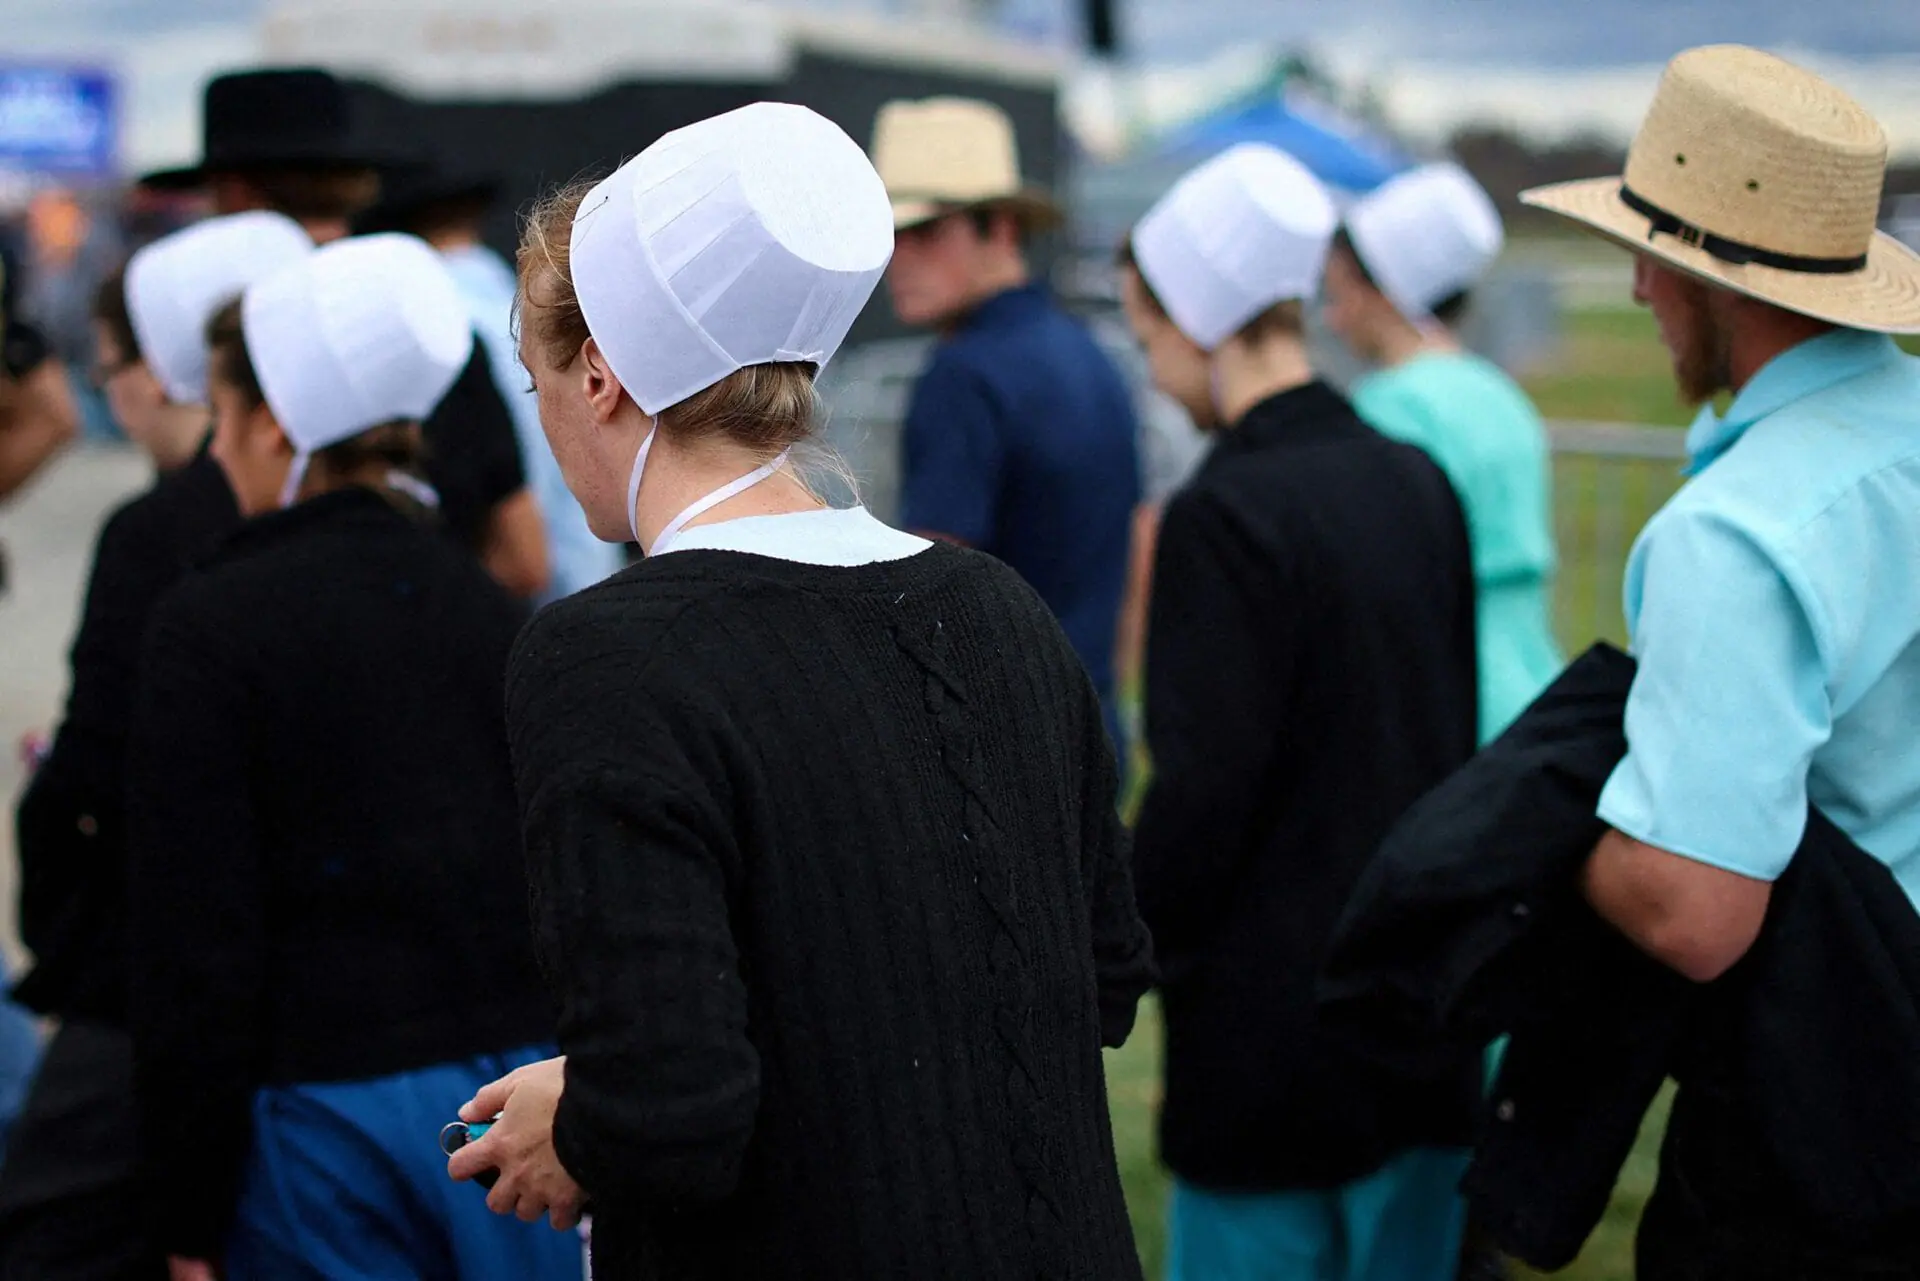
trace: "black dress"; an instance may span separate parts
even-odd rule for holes
[[[561,1048],[569,1057],[555,1147],[595,1204],[595,1275],[602,1281],[654,1278],[1089,1278],[1140,1276],[1112,1144],[1100,1046],[1123,1042],[1151,976],[1150,943],[1136,913],[1100,706],[1082,666],[1045,606],[1013,572],[982,554],[941,545],[900,561],[831,569],[730,552],[688,550],[648,561],[542,612],[517,646],[509,680],[509,720],[535,894],[537,947],[562,1000]]]
[[[250,1142],[251,1096],[260,1085],[369,1079],[548,1041],[553,1022],[528,939],[525,882],[500,696],[507,655],[525,613],[467,556],[369,490],[350,487],[250,523],[206,569],[179,585],[159,606],[148,634],[128,763],[129,948],[136,1093],[150,1207],[168,1253],[217,1259]]]
[[[1346,1052],[1316,1025],[1314,984],[1346,897],[1396,817],[1473,753],[1477,722],[1473,587],[1464,517],[1445,476],[1419,449],[1388,440],[1361,422],[1339,394],[1317,382],[1263,401],[1222,437],[1192,482],[1169,502],[1158,545],[1147,647],[1147,736],[1155,771],[1136,834],[1136,883],[1162,969],[1167,1051],[1161,1137],[1164,1159],[1182,1180],[1217,1191],[1267,1191],[1336,1186],[1368,1174],[1408,1147],[1464,1145],[1471,1137],[1479,1069],[1468,1057],[1423,1076],[1392,1072]]]

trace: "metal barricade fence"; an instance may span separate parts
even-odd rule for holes
[[[1554,601],[1556,630],[1567,653],[1577,653],[1597,638],[1623,643],[1622,580],[1627,556],[1641,528],[1679,486],[1685,451],[1685,432],[1670,428],[1562,421],[1549,424],[1554,464],[1554,510],[1559,562]]]

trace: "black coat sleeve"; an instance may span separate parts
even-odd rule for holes
[[[161,603],[145,647],[128,757],[130,1003],[143,1182],[150,1222],[164,1253],[218,1259],[237,1196],[251,1136],[250,1111],[265,1020],[267,952],[264,876],[248,779],[247,687],[240,668],[195,617],[188,599],[176,594]]]
[[[65,714],[47,759],[34,776],[18,810],[17,829],[21,879],[20,926],[24,942],[45,965],[100,973],[85,957],[72,955],[73,932],[86,928],[84,900],[92,897],[96,878],[124,879],[125,759],[143,636],[155,603],[174,577],[166,542],[143,520],[144,509],[136,505],[121,509],[106,524],[97,543],[80,622],[71,651],[71,682]],[[118,998],[99,993],[64,992],[62,1004],[77,1000],[98,1012],[118,1007]]]
[[[1131,840],[1118,812],[1118,772],[1097,695],[1088,683],[1082,717],[1085,765],[1082,810],[1085,833],[1082,869],[1088,896],[1099,1002],[1102,1045],[1115,1048],[1125,1043],[1133,1028],[1139,1000],[1156,982],[1151,937],[1138,908],[1131,868]]]
[[[1299,601],[1286,599],[1286,577],[1271,549],[1257,550],[1226,506],[1209,496],[1189,491],[1171,502],[1164,517],[1157,547],[1147,643],[1145,683],[1147,737],[1153,772],[1135,835],[1135,877],[1140,907],[1162,957],[1200,942],[1232,893],[1262,807],[1274,753],[1285,730],[1286,692],[1293,675]]]
[[[68,780],[118,815],[122,804],[125,752],[146,626],[159,599],[179,576],[165,534],[142,519],[143,509],[129,507],[116,514],[102,529],[71,654],[72,679],[65,716],[48,760],[50,773]]]
[[[565,1088],[553,1130],[559,1158],[594,1201],[663,1215],[707,1205],[731,1194],[740,1176],[759,1101],[759,1058],[747,1036],[748,1000],[728,905],[737,867],[729,807],[716,787],[717,759],[687,727],[702,722],[698,712],[674,716],[671,691],[640,691],[630,668],[617,680],[627,691],[605,686],[607,663],[583,663],[540,640],[551,611],[523,639],[510,680],[509,713],[533,894],[536,947],[560,1001],[559,1046],[567,1058]]]

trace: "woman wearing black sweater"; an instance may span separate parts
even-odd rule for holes
[[[760,104],[669,134],[590,193],[567,193],[535,212],[521,250],[523,351],[557,457],[601,538],[634,537],[650,556],[618,577],[545,610],[519,641],[510,673],[508,717],[535,894],[536,942],[561,998],[561,1061],[520,1071],[475,1098],[466,1119],[502,1118],[452,1165],[457,1178],[496,1167],[495,1208],[567,1222],[590,1200],[598,1281],[650,1278],[1138,1278],[1114,1155],[1099,1047],[1124,1041],[1151,973],[1148,939],[1135,911],[1099,701],[1057,623],[1015,575],[990,558],[894,532],[860,509],[826,510],[786,463],[814,431],[813,375],[842,340],[891,256],[892,218],[878,175],[841,130],[800,107]]]
[[[174,1278],[389,1277],[555,1281],[579,1276],[579,1242],[494,1218],[440,1174],[435,1132],[481,1083],[546,1053],[552,1021],[525,935],[525,887],[499,701],[506,656],[523,613],[473,561],[417,518],[418,423],[467,359],[471,335],[453,284],[424,243],[395,236],[340,242],[254,285],[212,323],[214,453],[250,522],[211,563],[161,601],[148,632],[128,759],[129,954],[135,1090],[148,1210]]]

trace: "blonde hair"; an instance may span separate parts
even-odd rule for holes
[[[821,411],[814,380],[818,368],[812,363],[781,362],[750,365],[658,413],[658,429],[680,440],[720,437],[769,456],[813,440]],[[526,217],[517,257],[519,320],[546,361],[559,369],[571,364],[591,335],[575,289],[571,268],[571,233],[580,205],[594,184],[582,180],[540,199]],[[844,466],[835,469],[845,481]]]

